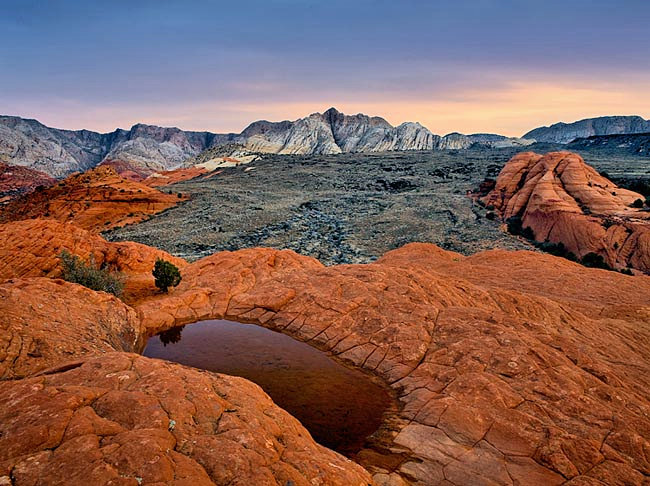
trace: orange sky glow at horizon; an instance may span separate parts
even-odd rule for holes
[[[439,97],[400,99],[399,93],[384,97],[375,93],[369,93],[365,96],[313,96],[313,100],[249,102],[223,100],[212,102],[146,104],[130,103],[81,107],[74,101],[58,100],[47,106],[22,106],[6,113],[36,119],[49,126],[67,129],[85,129],[106,132],[119,128],[128,128],[136,123],[175,126],[185,130],[209,131],[221,133],[240,132],[251,122],[262,119],[271,121],[292,120],[325,110],[332,106],[347,114],[363,113],[373,116],[381,116],[394,125],[407,121],[417,121],[436,134],[442,135],[453,132],[469,133],[496,133],[509,136],[520,136],[534,128],[560,122],[571,122],[586,118],[611,115],[637,115],[647,118],[650,114],[650,95],[643,80],[634,82],[587,85],[579,82],[558,84],[548,81],[513,82],[495,88],[455,90],[448,91]]]

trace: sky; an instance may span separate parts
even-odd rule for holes
[[[538,126],[602,115],[639,115],[650,119],[650,0],[428,0],[331,0],[318,2],[309,0],[222,1],[130,0],[95,1],[79,0],[0,0],[0,113],[35,118],[51,127],[103,131],[126,128],[138,122],[216,132],[239,132],[251,121],[295,119],[333,106],[349,115],[361,112],[385,117],[391,124],[417,120],[436,134],[489,132],[517,137]]]

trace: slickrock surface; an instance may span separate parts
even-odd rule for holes
[[[124,297],[128,302],[140,295],[155,292],[154,278],[151,273],[157,258],[170,261],[180,268],[184,266],[186,262],[163,251],[144,245],[132,242],[112,243],[106,242],[102,237],[72,225],[51,220],[32,219],[4,224],[0,224],[0,279],[28,277],[59,277],[61,272],[59,254],[64,249],[88,262],[92,254],[96,265],[104,265],[122,273],[126,276]]]
[[[0,209],[0,222],[4,222],[35,218],[46,218],[66,222],[72,222],[82,228],[95,231],[102,231],[141,221],[151,215],[162,211],[175,205],[185,199],[176,195],[166,194],[140,183],[122,178],[112,167],[100,167],[84,173],[72,176],[54,186],[26,195],[11,202]]]
[[[514,216],[522,217],[522,227],[530,227],[537,241],[562,242],[569,251],[580,257],[591,252],[600,254],[610,266],[617,268],[632,267],[648,273],[650,269],[650,211],[630,207],[634,201],[645,198],[637,193],[620,188],[587,165],[579,155],[568,152],[553,152],[544,156],[529,152],[516,155],[504,167],[498,177],[493,191],[484,198],[485,204],[494,206],[505,220]]]
[[[274,404],[260,388],[244,379],[200,371],[127,353],[111,353],[98,358],[81,360],[73,370],[52,370],[43,375],[21,380],[0,382],[0,484],[25,485],[172,485],[179,486],[226,485],[365,486],[371,482],[370,476],[358,465],[315,443],[299,422]]]
[[[141,338],[140,322],[133,310],[114,296],[101,292],[95,292],[82,286],[48,278],[11,279],[0,284],[0,380],[21,378],[61,363],[87,355],[116,351],[138,351],[142,343]]]
[[[590,269],[552,256],[516,251],[516,263],[506,265],[510,252],[487,252],[466,258],[426,244],[412,244],[389,253],[375,264],[324,267],[315,260],[286,251],[256,249],[220,253],[184,267],[182,284],[169,296],[145,301],[136,307],[150,331],[207,318],[222,318],[252,322],[293,335],[385,379],[397,391],[404,409],[379,432],[374,448],[360,452],[359,461],[371,471],[379,484],[519,484],[523,485],[582,484],[645,484],[650,474],[648,455],[650,448],[650,362],[648,358],[650,278]],[[570,304],[581,300],[579,310]]]
[[[24,167],[11,165],[0,162],[0,202],[34,190],[37,186],[48,186],[53,185],[56,181],[45,173]]]
[[[198,320],[223,318],[259,324],[288,334],[329,352],[345,363],[368,371],[393,386],[403,408],[389,416],[357,458],[379,485],[650,485],[650,303],[650,278],[589,269],[563,259],[532,252],[489,251],[467,257],[427,244],[408,244],[371,264],[329,266],[287,250],[255,249],[219,253],[182,267],[183,282],[167,295],[153,293],[132,304],[146,335]],[[300,438],[306,432],[274,417],[275,409],[259,390],[246,382],[123,354],[87,361],[80,368],[0,384],[1,417],[0,474],[25,479],[41,474],[55,483],[60,473],[70,478],[122,476],[146,478],[142,484],[188,480],[201,483],[208,474],[213,482],[231,484],[309,484],[298,478],[322,477],[322,484],[366,484],[362,470]],[[225,446],[216,440],[231,430],[229,409],[241,411],[241,424]],[[77,435],[66,417],[74,417],[72,408],[92,422]],[[212,415],[202,412],[204,400],[221,407]],[[227,383],[241,383],[240,394],[228,395]],[[297,476],[279,476],[288,461]],[[4,225],[0,233],[5,242],[15,227]],[[33,311],[27,307],[20,315],[27,320]],[[291,463],[292,451],[305,452]],[[19,423],[25,433],[16,439]],[[286,448],[283,454],[276,447],[283,442]],[[25,283],[3,283],[12,288]],[[75,329],[76,317],[68,322]]]

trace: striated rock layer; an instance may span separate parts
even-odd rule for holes
[[[85,173],[71,176],[55,185],[26,195],[11,202],[0,208],[0,222],[6,222],[34,218],[49,218],[64,222],[74,222],[75,225],[88,230],[101,231],[141,221],[152,215],[171,207],[186,199],[177,195],[166,194],[144,184],[121,177],[112,167],[99,167]]]
[[[561,242],[568,250],[581,257],[588,253],[599,253],[611,267],[618,268],[632,267],[648,273],[650,269],[650,212],[641,208],[632,207],[635,201],[645,199],[640,194],[620,188],[587,165],[579,155],[568,152],[554,152],[543,156],[528,151],[515,156],[505,165],[498,177],[494,188],[483,200],[485,204],[494,206],[505,220],[512,217],[521,217],[522,226],[531,228],[537,241]]]
[[[152,294],[133,303],[144,333],[152,334],[171,327],[214,317],[258,324],[286,333],[326,351],[350,366],[361,368],[390,384],[403,408],[388,418],[357,459],[380,485],[527,485],[646,484],[650,475],[650,358],[647,343],[650,338],[650,279],[583,267],[563,259],[532,252],[489,251],[466,257],[426,244],[408,244],[371,264],[328,266],[286,250],[254,249],[219,253],[182,267],[183,282],[168,295]],[[274,417],[273,406],[247,382],[124,354],[109,354],[71,370],[2,383],[0,391],[2,475],[57,478],[60,473],[74,479],[81,466],[86,474],[147,477],[147,481],[205,480],[195,461],[216,484],[299,484],[300,475],[315,484],[357,484],[368,479],[361,470],[307,441],[293,447],[304,432]],[[286,470],[299,470],[295,477],[279,475],[274,467],[284,467],[297,449],[306,452]],[[226,382],[243,384],[231,396]],[[217,404],[207,412],[202,403]],[[278,454],[278,443],[288,449]]]

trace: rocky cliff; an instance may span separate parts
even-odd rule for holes
[[[650,120],[646,120],[638,116],[607,116],[603,117],[591,118],[569,123],[557,123],[548,127],[540,127],[530,131],[522,137],[526,139],[533,139],[539,142],[559,143],[566,144],[578,138],[584,138],[594,136],[618,134],[626,134],[650,132]]]
[[[0,352],[3,374],[21,379],[0,381],[0,481],[19,484],[175,484],[368,485],[476,485],[644,484],[650,473],[650,372],[648,351],[650,278],[587,268],[553,256],[530,252],[489,251],[466,257],[426,244],[410,244],[366,265],[323,266],[319,261],[284,250],[254,249],[218,253],[183,267],[181,285],[167,295],[153,293],[130,304],[140,323],[121,305],[106,306],[111,297],[41,277],[21,278],[6,271],[1,287],[0,312],[11,317],[5,325],[14,336]],[[121,341],[112,341],[122,330],[139,329],[146,334],[207,318],[226,318],[276,329],[331,353],[349,366],[361,368],[392,386],[402,406],[387,418],[371,443],[355,459],[369,471],[316,444],[297,422],[273,404],[259,388],[244,380],[149,359],[121,350]],[[48,242],[24,238],[24,246],[0,257],[13,259],[38,272],[39,262],[32,255],[47,251]],[[64,336],[80,330],[76,343],[63,339],[61,349],[33,345],[44,331]],[[47,313],[49,302],[61,302],[65,294],[66,319],[50,319]],[[24,235],[26,222],[0,226],[0,233]],[[98,325],[97,336],[85,331]],[[92,307],[91,320],[83,310]]]
[[[423,150],[468,148],[474,144],[499,147],[525,145],[533,141],[486,134],[468,135],[453,134],[443,137],[434,134],[418,123],[405,122],[395,128],[382,118],[360,114],[348,116],[332,108],[323,113],[315,113],[299,120],[278,122],[258,121],[251,124],[239,134],[217,134],[209,132],[198,132],[140,124],[135,125],[129,130],[118,129],[105,134],[84,130],[74,131],[49,128],[37,121],[8,116],[0,116],[0,161],[41,171],[58,179],[76,171],[84,171],[101,163],[110,165],[132,178],[142,179],[153,173],[177,169],[204,157],[199,155],[209,148],[211,157],[216,150],[222,156],[245,156],[252,153],[305,154],[335,154],[343,152],[376,152],[398,150]]]
[[[515,156],[505,165],[498,177],[494,189],[483,199],[486,205],[495,207],[505,221],[513,217],[521,219],[521,227],[530,228],[535,240],[541,242],[562,243],[566,249],[579,258],[591,253],[600,254],[610,266],[618,269],[629,267],[650,273],[650,212],[643,208],[644,197],[640,194],[620,188],[586,164],[579,155],[568,152],[554,152],[543,156],[528,151]],[[640,207],[634,207],[636,202],[640,203]]]

